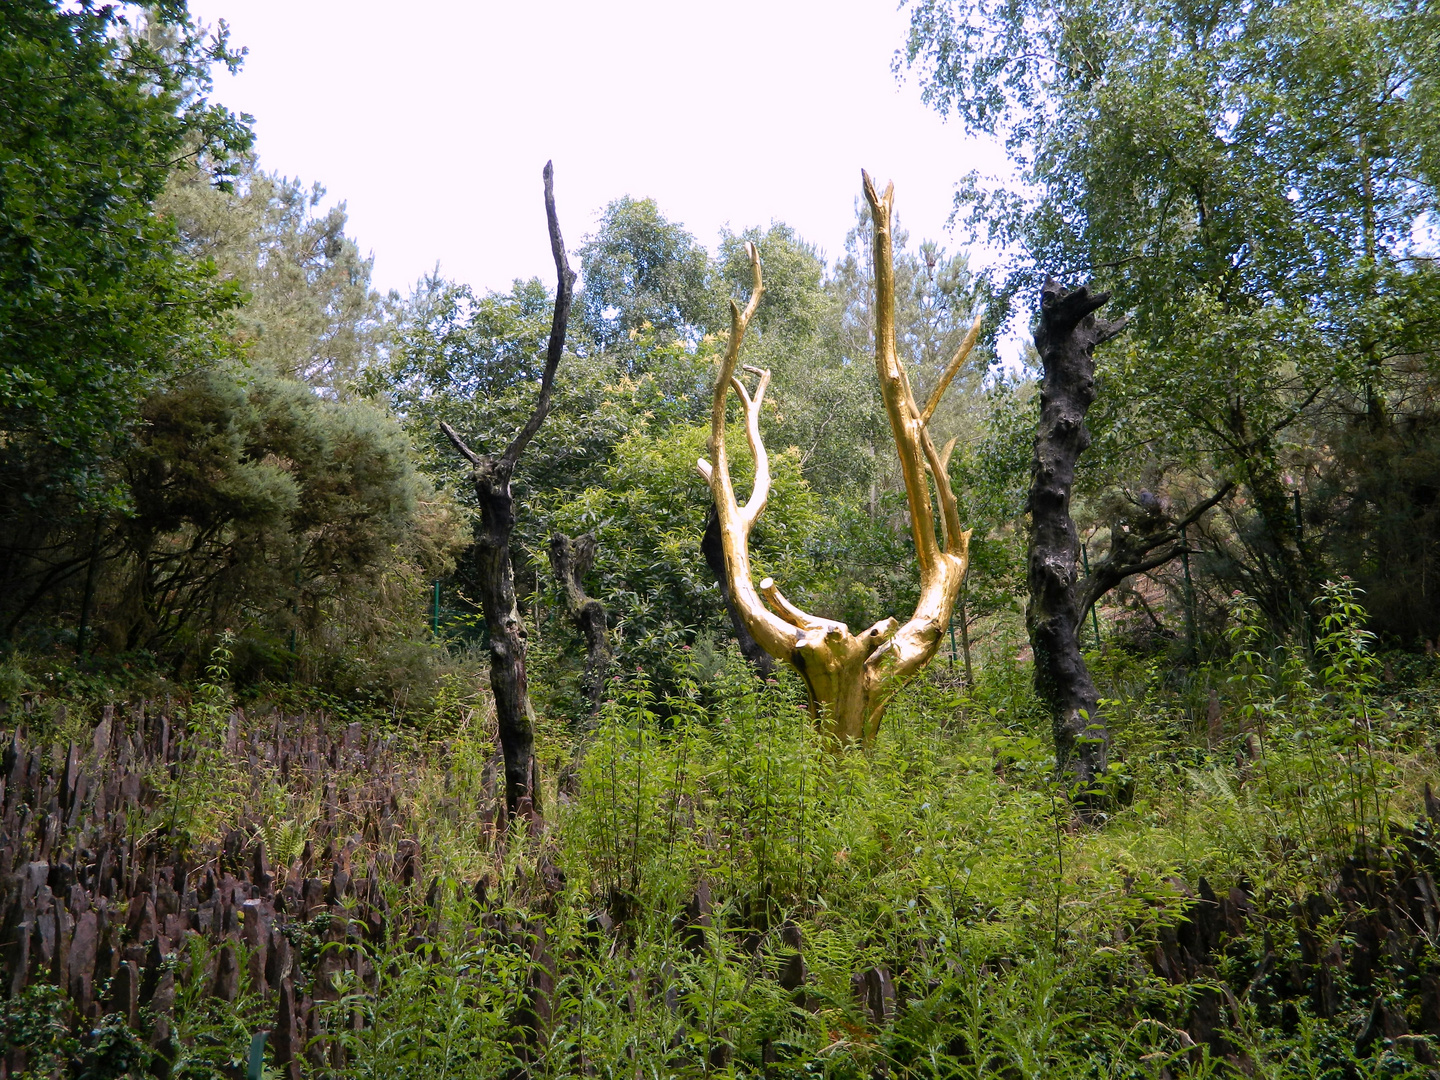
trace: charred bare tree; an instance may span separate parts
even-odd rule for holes
[[[507,810],[512,815],[527,808],[538,812],[537,768],[533,756],[533,727],[527,689],[526,660],[526,633],[517,608],[509,543],[516,519],[510,483],[520,456],[545,419],[551,405],[554,376],[563,352],[576,275],[570,268],[554,204],[552,163],[547,162],[543,174],[548,230],[558,278],[552,325],[538,399],[533,413],[500,455],[476,454],[447,423],[440,426],[460,454],[470,463],[480,514],[475,540],[480,599],[489,639],[491,685],[496,707],[500,742],[505,764]]]
[[[1076,587],[1079,622],[1083,622],[1096,602],[1128,577],[1157,569],[1187,552],[1195,551],[1187,542],[1188,529],[1233,491],[1235,485],[1227,481],[1212,495],[1197,503],[1178,518],[1167,512],[1160,500],[1144,490],[1133,500],[1135,512],[1124,519],[1116,518],[1110,522],[1110,547],[1105,556],[1094,564],[1090,572]]]
[[[701,545],[703,555],[719,586],[731,623],[733,631],[742,654],[749,663],[753,665],[762,677],[773,676],[775,661],[761,646],[750,632],[741,613],[731,595],[718,514],[712,503]]]
[[[1044,285],[1037,345],[1044,370],[1040,417],[1031,469],[1027,626],[1035,659],[1035,688],[1051,712],[1059,773],[1080,801],[1090,801],[1094,780],[1104,770],[1108,755],[1108,732],[1098,706],[1098,696],[1079,647],[1080,627],[1097,601],[1129,577],[1154,570],[1189,552],[1188,530],[1235,489],[1230,481],[1183,513],[1174,514],[1149,491],[1141,491],[1109,522],[1110,548],[1083,579],[1077,579],[1079,540],[1069,509],[1076,462],[1091,441],[1084,419],[1095,397],[1093,348],[1121,332],[1126,321],[1103,322],[1092,314],[1110,298],[1108,293],[1090,295],[1086,287],[1067,293],[1052,279]]]
[[[586,662],[581,682],[587,703],[587,714],[592,721],[599,714],[603,698],[605,676],[613,660],[604,605],[585,592],[583,580],[593,567],[597,546],[597,538],[589,532],[572,539],[556,532],[550,539],[549,557],[553,572],[559,584],[566,613],[586,642]]]
[[[968,532],[960,527],[956,500],[945,468],[953,442],[941,454],[934,446],[927,426],[944,390],[974,344],[979,327],[973,328],[923,409],[915,401],[896,350],[892,240],[893,186],[878,194],[867,174],[861,174],[875,229],[876,361],[881,391],[898,452],[907,495],[921,585],[916,610],[904,624],[890,617],[856,635],[843,623],[815,617],[793,606],[768,577],[755,586],[750,571],[748,537],[768,498],[770,483],[768,456],[759,431],[760,410],[771,373],[745,366],[758,380],[752,397],[736,374],[739,353],[747,327],[764,293],[758,251],[747,244],[755,285],[744,310],[732,300],[732,329],[714,390],[710,459],[696,464],[710,488],[716,512],[730,598],[750,634],[770,656],[792,663],[807,684],[812,712],[840,742],[872,740],[889,699],[935,656],[968,567]],[[744,506],[739,506],[729,471],[725,440],[727,398],[732,388],[741,400],[755,471],[752,493]],[[934,504],[938,500],[942,541],[938,541]]]
[[[1078,630],[1084,613],[1076,588],[1080,541],[1069,510],[1077,459],[1092,441],[1084,419],[1095,397],[1093,348],[1119,333],[1125,323],[1098,321],[1093,313],[1109,300],[1109,293],[1092,294],[1084,287],[1067,293],[1052,278],[1044,284],[1036,343],[1043,366],[1040,419],[1034,444],[1027,509],[1030,515],[1027,576],[1029,593],[1026,622],[1033,653],[1035,688],[1051,714],[1059,774],[1083,802],[1107,764],[1108,734],[1099,709],[1098,694],[1081,653]]]

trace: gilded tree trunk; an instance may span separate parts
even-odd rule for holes
[[[1044,286],[1036,344],[1044,368],[1040,418],[1034,445],[1027,508],[1030,514],[1027,578],[1029,593],[1026,620],[1033,653],[1035,689],[1051,714],[1058,773],[1077,800],[1086,802],[1108,759],[1108,734],[1099,707],[1098,694],[1081,652],[1078,632],[1083,614],[1076,590],[1079,540],[1069,509],[1077,459],[1091,442],[1084,418],[1095,397],[1093,348],[1119,331],[1123,324],[1098,322],[1092,314],[1109,299],[1109,293],[1091,295],[1085,287],[1066,294],[1053,279]]]
[[[976,342],[980,325],[978,319],[923,409],[916,402],[897,352],[892,241],[893,187],[877,193],[868,175],[862,172],[863,189],[872,211],[876,289],[876,369],[905,484],[921,588],[915,611],[905,623],[890,617],[857,634],[842,623],[810,615],[791,604],[768,577],[755,586],[750,569],[748,538],[769,497],[771,471],[758,424],[771,373],[747,366],[740,369],[759,377],[752,396],[736,373],[745,331],[764,293],[758,249],[747,244],[755,284],[744,310],[732,299],[732,330],[714,388],[709,458],[696,464],[711,490],[730,604],[760,647],[772,657],[792,663],[808,687],[812,712],[838,743],[873,741],[887,702],[935,656],[967,569],[969,532],[960,527],[957,503],[945,468],[953,443],[942,453],[935,449],[927,426],[949,382]],[[743,406],[747,439],[756,463],[751,496],[740,506],[729,471],[725,435],[728,396],[732,388]]]

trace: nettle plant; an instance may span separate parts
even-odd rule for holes
[[[1313,665],[1302,646],[1291,642],[1266,650],[1268,632],[1258,602],[1238,593],[1230,602],[1233,625],[1228,633],[1233,649],[1228,682],[1240,724],[1238,759],[1244,772],[1254,772],[1274,830],[1271,839],[1291,854],[1310,849],[1318,842],[1328,850],[1344,851],[1354,843],[1384,843],[1389,833],[1391,799],[1399,779],[1390,763],[1391,727],[1374,709],[1381,668],[1374,654],[1375,636],[1364,628],[1366,613],[1353,580],[1325,583],[1316,602],[1318,616]],[[1282,838],[1282,817],[1294,823],[1295,835]]]

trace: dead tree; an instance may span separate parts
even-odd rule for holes
[[[1027,624],[1035,662],[1034,675],[1037,692],[1051,713],[1058,772],[1079,802],[1095,801],[1094,782],[1107,765],[1109,739],[1094,685],[1079,646],[1080,628],[1096,601],[1129,577],[1159,568],[1188,551],[1187,530],[1235,488],[1230,482],[1177,517],[1148,491],[1128,500],[1132,505],[1110,522],[1110,549],[1083,579],[1078,579],[1079,541],[1069,508],[1077,460],[1091,441],[1084,419],[1095,397],[1093,349],[1122,331],[1127,321],[1100,322],[1092,314],[1109,299],[1109,293],[1090,294],[1086,287],[1067,293],[1052,279],[1044,284],[1036,344],[1044,369],[1039,420],[1031,469]]]
[[[899,454],[921,581],[920,597],[913,615],[903,625],[889,617],[856,636],[845,624],[809,615],[791,604],[768,577],[756,587],[750,571],[748,538],[769,496],[769,460],[759,430],[759,414],[771,373],[746,366],[758,379],[753,397],[735,373],[744,333],[764,293],[761,266],[755,246],[747,245],[753,272],[753,292],[744,310],[732,300],[732,329],[714,390],[709,460],[696,463],[713,494],[731,600],[751,635],[769,655],[792,664],[808,686],[811,711],[840,742],[872,741],[887,703],[936,653],[968,566],[968,531],[962,529],[945,466],[954,441],[940,454],[932,443],[927,425],[944,391],[975,342],[979,324],[968,336],[923,410],[917,405],[896,351],[893,253],[891,243],[893,184],[878,196],[868,175],[862,172],[864,191],[873,215],[876,294],[876,361],[881,391]],[[725,443],[727,396],[732,387],[743,405],[748,440],[756,465],[750,500],[739,506],[730,475]],[[938,540],[930,482],[934,479],[944,545]]]
[[[511,815],[527,807],[538,811],[537,767],[532,755],[533,731],[526,676],[526,633],[517,608],[509,543],[516,519],[511,482],[518,460],[550,410],[555,372],[563,352],[576,275],[570,268],[554,204],[552,162],[543,171],[546,215],[558,280],[551,331],[538,399],[531,416],[500,455],[476,454],[447,423],[440,426],[460,454],[470,463],[480,514],[475,543],[481,605],[489,638],[490,676],[505,767],[507,809]]]
[[[1158,498],[1145,490],[1130,500],[1135,511],[1123,517],[1116,516],[1109,524],[1109,551],[1076,586],[1079,623],[1083,624],[1094,604],[1128,577],[1157,569],[1186,553],[1195,551],[1187,542],[1188,529],[1235,489],[1233,482],[1226,482],[1213,494],[1197,503],[1178,518],[1169,513]]]
[[[613,660],[604,605],[585,592],[583,580],[593,567],[597,546],[595,534],[587,533],[573,539],[556,532],[551,538],[549,552],[551,567],[561,590],[562,600],[567,615],[586,642],[586,661],[581,681],[587,704],[587,716],[593,721],[599,714],[603,698],[604,680]]]
[[[1125,323],[1097,321],[1093,313],[1108,301],[1110,293],[1091,294],[1085,287],[1067,293],[1051,278],[1043,287],[1039,330],[1034,338],[1043,366],[1040,419],[1035,439],[1027,508],[1030,515],[1027,576],[1029,593],[1026,622],[1033,653],[1035,689],[1051,715],[1059,776],[1084,799],[1106,766],[1109,736],[1099,709],[1098,694],[1081,652],[1078,633],[1083,612],[1076,589],[1079,540],[1069,509],[1076,462],[1091,440],[1084,418],[1095,397],[1093,348],[1119,333]]]

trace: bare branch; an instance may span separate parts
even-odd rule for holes
[[[921,438],[923,426],[897,353],[895,335],[894,271],[892,241],[893,183],[887,186],[883,197],[878,195],[869,175],[862,169],[862,185],[871,210],[875,233],[873,252],[875,264],[876,313],[875,317],[876,361],[882,396],[895,440],[906,490],[923,589],[925,583],[936,574],[940,552],[936,539],[929,487],[925,477],[927,466]]]
[[[1234,490],[1235,483],[1228,481],[1210,496],[1195,505],[1180,519],[1151,532],[1139,535],[1124,533],[1112,527],[1110,551],[1076,587],[1080,622],[1084,621],[1094,604],[1128,577],[1155,569],[1171,561],[1186,550],[1185,535],[1189,527]]]
[[[759,409],[770,375],[762,371],[753,399],[735,375],[739,354],[747,328],[765,291],[758,249],[748,242],[746,248],[752,264],[753,286],[750,298],[743,310],[735,300],[731,299],[731,332],[716,380],[712,408],[712,429],[709,443],[710,461],[699,460],[696,467],[711,489],[728,576],[731,600],[750,634],[772,656],[785,657],[794,646],[796,628],[766,608],[755,588],[749,565],[748,536],[768,497],[770,482],[768,460],[758,428]],[[751,497],[743,510],[738,504],[730,472],[725,442],[727,396],[733,386],[745,407],[747,436],[756,462],[756,475]]]
[[[502,463],[512,471],[520,456],[543,422],[550,408],[555,373],[563,353],[576,273],[570,268],[555,206],[553,187],[553,162],[547,162],[543,172],[545,203],[549,233],[557,274],[557,290],[546,361],[536,407],[524,426],[504,452]]]
[[[1227,481],[1211,496],[1194,506],[1175,526],[1182,534],[1186,528],[1200,519],[1205,513],[1228,495],[1236,486],[1233,481]]]
[[[719,518],[712,501],[701,543],[701,551],[720,588],[733,631],[742,654],[762,676],[768,677],[773,674],[775,659],[756,641],[734,601],[730,587]]]
[[[469,461],[472,466],[479,465],[482,460],[480,456],[474,453],[449,424],[442,421],[440,427],[459,453]]]
[[[948,460],[956,439],[949,440],[943,454],[936,453],[928,428],[921,431],[922,448],[926,456],[927,469],[934,481],[941,510],[942,536],[946,553],[963,556],[968,549],[969,531],[962,531],[959,520],[958,506],[947,472]]]
[[[844,624],[810,615],[797,607],[781,594],[772,577],[766,577],[760,582],[759,591],[769,606],[784,620],[800,630],[822,632],[847,632]]]
[[[760,410],[771,375],[770,371],[747,365],[742,370],[760,375],[753,401],[738,376],[732,376],[731,384],[740,398],[745,412],[747,440],[754,460],[754,477],[751,496],[741,511],[747,530],[752,527],[767,503],[771,485],[771,476],[767,451],[763,444],[759,427]]]

